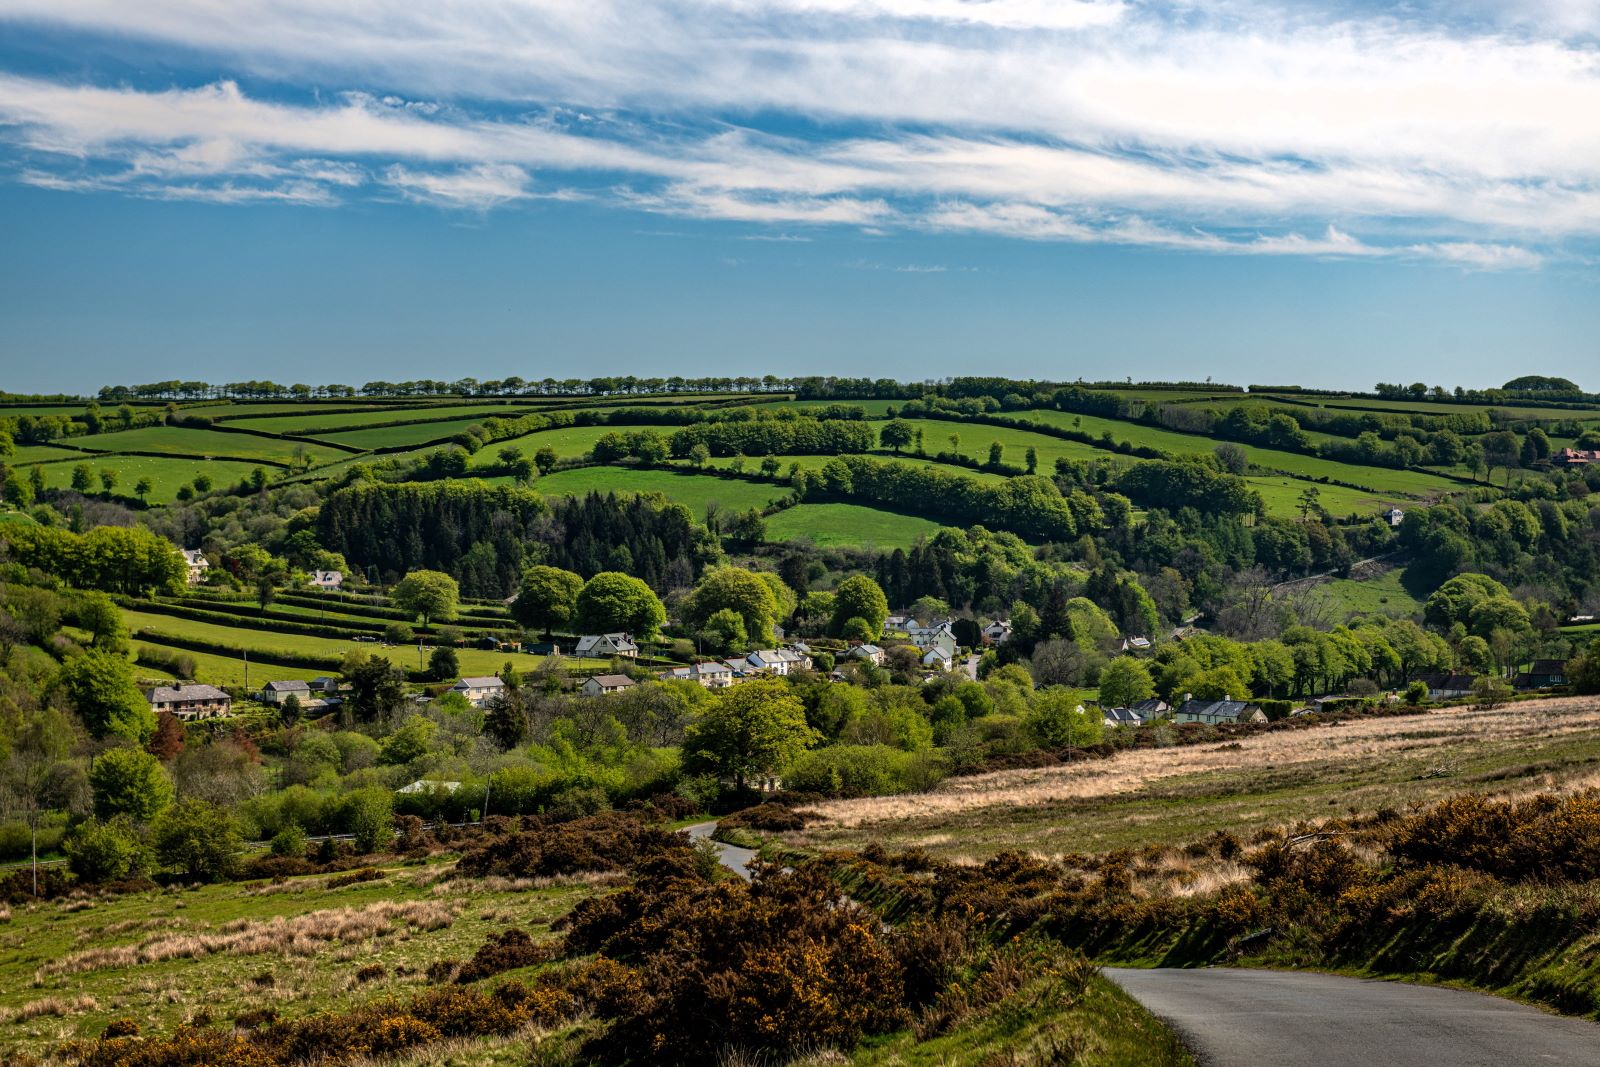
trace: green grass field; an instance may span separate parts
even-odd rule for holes
[[[1053,471],[1055,460],[1060,457],[1076,460],[1103,460],[1116,457],[1102,449],[1033,432],[983,424],[929,419],[906,419],[914,430],[921,429],[924,434],[923,449],[929,456],[952,449],[950,435],[959,435],[959,444],[953,451],[986,463],[991,442],[998,441],[1003,445],[1002,462],[1020,467],[1024,466],[1026,450],[1030,445],[1038,451],[1038,473],[1049,476]],[[879,420],[872,423],[875,434],[880,432],[887,421]]]
[[[1416,471],[1363,466],[1299,454],[1244,445],[1252,464],[1310,479],[1329,478],[1362,486],[1380,494],[1398,494],[1415,498],[1435,498],[1443,494],[1462,490],[1462,486],[1439,476]],[[1018,412],[1023,417],[1078,430],[1097,436],[1109,431],[1115,440],[1161,449],[1175,455],[1212,453],[1220,442],[1215,439],[1122,421],[1048,410]]]
[[[991,472],[979,471],[951,464],[938,463],[906,453],[896,456],[890,451],[876,449],[867,454],[875,459],[888,460],[912,464],[919,467],[930,466],[943,472],[975,478],[980,481],[1002,481],[1005,476]],[[779,461],[781,475],[786,477],[791,465],[797,463],[803,471],[820,470],[834,457],[825,455],[784,455],[772,457]],[[733,464],[737,457],[713,457],[708,463],[708,467],[727,468]],[[746,471],[758,470],[763,458],[744,457]]]
[[[1318,586],[1318,591],[1333,598],[1351,614],[1373,614],[1406,617],[1420,615],[1423,603],[1404,588],[1401,581],[1403,569],[1391,568],[1378,577],[1366,580],[1334,579]]]
[[[534,482],[534,488],[548,495],[581,495],[591,491],[627,493],[660,492],[671,500],[687,505],[697,518],[703,516],[707,505],[715,501],[725,510],[742,511],[754,507],[764,507],[789,493],[784,486],[699,474],[678,474],[668,470],[599,466],[557,471]]]
[[[83,453],[73,449],[49,445],[17,445],[11,455],[0,457],[0,461],[13,465],[22,465],[30,463],[61,460],[82,457]]]
[[[616,426],[595,425],[591,426],[572,426],[539,431],[522,437],[493,443],[482,449],[471,458],[471,467],[493,466],[499,463],[498,453],[502,448],[511,447],[530,457],[541,448],[551,447],[561,459],[581,458],[587,454],[604,434],[654,430],[667,437],[679,427],[663,425]]]
[[[1352,514],[1369,517],[1394,504],[1404,505],[1412,501],[1402,494],[1383,494],[1328,484],[1318,484],[1285,476],[1247,476],[1246,481],[1261,494],[1270,516],[1283,518],[1296,517],[1300,514],[1299,496],[1308,488],[1315,488],[1319,493],[1318,504],[1336,518],[1343,518]]]
[[[851,399],[836,401],[784,399],[764,402],[752,406],[767,409],[777,408],[800,409],[812,409],[835,403],[862,408],[870,417],[879,418],[884,417],[890,408],[898,409],[904,405],[905,401],[892,399]]]
[[[272,416],[297,412],[308,413],[324,409],[349,409],[406,408],[415,406],[409,403],[385,404],[376,400],[354,398],[347,400],[213,403],[180,409],[186,414],[202,415],[217,421],[230,421],[258,416]]]
[[[883,511],[869,507],[842,503],[800,504],[771,516],[767,523],[767,539],[776,542],[806,538],[818,546],[873,546],[885,549],[908,548],[919,538],[933,535],[943,524],[933,520]]]
[[[495,891],[476,883],[463,892],[435,892],[436,869],[395,864],[384,869],[385,878],[332,890],[327,876],[299,877],[267,892],[258,891],[266,883],[230,883],[108,896],[84,907],[65,900],[22,911],[5,927],[6,949],[0,957],[0,1008],[12,1011],[53,996],[83,1005],[77,1011],[6,1022],[4,1040],[9,1049],[39,1051],[62,1038],[93,1036],[118,1014],[136,1017],[147,1032],[168,1033],[202,1009],[222,1022],[267,1005],[287,1017],[344,1009],[390,994],[411,996],[427,986],[420,973],[434,960],[468,957],[487,936],[513,922],[549,937],[548,925],[593,889],[583,883],[520,891]],[[160,938],[220,934],[247,924],[270,924],[287,917],[326,915],[331,921],[337,908],[378,918],[394,904],[411,906],[418,921],[377,922],[350,940],[336,938],[312,953],[291,953],[286,945],[292,932],[270,925],[247,928],[260,934],[258,951],[191,951],[168,958],[96,967],[65,974],[77,952],[153,943]],[[368,963],[382,966],[383,976],[364,983],[352,980],[355,969]]]
[[[420,420],[455,417],[481,421],[490,417],[526,414],[539,409],[535,405],[481,404],[477,405],[452,405],[389,407],[339,414],[316,414],[314,408],[302,408],[299,414],[285,414],[262,418],[252,418],[239,422],[244,427],[272,432],[316,436],[324,436],[343,430],[354,430],[380,423],[411,419]]]
[[[1439,414],[1465,414],[1481,411],[1495,410],[1512,418],[1541,419],[1577,419],[1581,421],[1600,421],[1600,408],[1572,408],[1523,406],[1513,402],[1504,405],[1486,404],[1461,404],[1432,401],[1390,400],[1355,398],[1308,398],[1324,407]]]
[[[447,437],[482,422],[483,418],[462,418],[441,422],[421,422],[340,432],[321,433],[317,439],[357,448],[366,449],[388,448],[399,446],[417,446]]]
[[[420,665],[415,645],[384,648],[381,644],[314,636],[282,633],[236,625],[199,621],[134,610],[124,610],[124,615],[134,635],[132,644],[158,644],[157,640],[139,636],[142,630],[247,649],[265,656],[299,653],[326,656],[336,661],[351,651],[364,651],[385,657],[404,669],[415,669]],[[532,669],[543,658],[525,653],[508,653],[475,649],[457,649],[461,673],[465,675],[484,675],[496,673],[509,660],[522,670]],[[291,668],[262,666],[261,682],[271,680],[267,673]],[[252,665],[252,681],[257,680],[256,667]]]
[[[87,404],[72,405],[42,405],[38,406],[20,405],[0,405],[0,418],[16,418],[24,416],[38,416],[61,415],[75,416],[84,414]],[[102,405],[103,412],[114,415],[117,405]]]
[[[119,477],[115,492],[119,496],[135,496],[134,487],[141,478],[150,477],[154,487],[147,500],[151,503],[167,503],[173,500],[179,487],[203,473],[212,477],[215,489],[235,484],[251,474],[257,464],[242,461],[212,460],[201,464],[191,459],[116,455],[98,456],[80,455],[75,462],[49,463],[39,466],[47,487],[57,489],[70,488],[72,473],[78,462],[88,463],[94,473],[93,492],[100,493],[99,472],[103,468],[116,471]],[[276,469],[269,469],[269,475],[277,473]]]
[[[312,444],[204,429],[175,426],[155,426],[82,438],[82,447],[98,452],[118,452],[137,451],[247,460],[267,460],[288,463],[301,448],[316,462],[324,462],[343,457],[340,451]]]
[[[143,639],[135,639],[132,643],[134,653],[142,646],[163,650],[175,656],[190,657],[196,665],[195,677],[189,680],[220,686],[236,685],[257,688],[268,680],[308,680],[331,672],[313,668],[267,665],[252,662],[247,669],[242,657],[228,657],[178,648]],[[156,678],[169,679],[170,675],[160,669],[140,665],[135,668],[135,675],[142,681]]]

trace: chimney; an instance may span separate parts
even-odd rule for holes
[[[1225,694],[1222,699],[1224,703],[1231,702],[1231,695]]]
[[[1193,698],[1192,693],[1185,693],[1184,695],[1183,702],[1186,703],[1191,702]]]

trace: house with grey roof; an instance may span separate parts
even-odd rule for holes
[[[1256,705],[1247,701],[1235,700],[1226,697],[1221,700],[1200,700],[1188,699],[1178,706],[1172,714],[1176,723],[1198,723],[1213,725],[1267,721],[1265,713]]]
[[[582,696],[593,697],[623,692],[637,684],[631,677],[619,674],[594,675],[585,680],[579,691]]]
[[[618,632],[605,634],[581,636],[574,649],[574,654],[581,658],[638,658],[638,647],[627,633]]]
[[[159,686],[147,691],[144,695],[155,713],[167,711],[184,720],[193,720],[223,717],[231,714],[232,697],[224,691],[213,686],[201,684],[182,684],[175,686]]]

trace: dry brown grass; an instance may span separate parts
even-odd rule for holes
[[[1466,742],[1491,744],[1535,738],[1546,739],[1600,730],[1600,699],[1585,697],[1521,703],[1494,709],[1452,709],[1411,717],[1362,720],[1295,731],[1266,733],[1239,739],[1239,747],[1193,746],[1125,751],[1108,759],[1038,769],[1012,770],[948,779],[930,793],[825,802],[806,808],[829,826],[849,828],[939,814],[956,814],[980,808],[1041,806],[1072,798],[1098,797],[1135,791],[1167,778],[1207,772],[1278,768],[1306,763],[1389,760],[1418,757]]]
[[[95,997],[86,995],[73,998],[54,996],[46,997],[30,1001],[14,1009],[0,1008],[0,1022],[21,1022],[47,1016],[60,1017],[96,1010],[99,1006]]]
[[[1263,830],[1387,808],[1401,811],[1470,790],[1506,796],[1600,785],[1600,698],[1584,697],[1525,702],[1492,709],[1466,708],[1259,733],[1229,743],[1128,750],[1107,759],[949,779],[927,794],[819,803],[806,809],[821,818],[783,839],[802,848],[859,848],[874,841],[892,849],[917,847],[950,862],[982,861],[1002,850],[1016,850],[1050,860],[1114,849],[1187,844],[1223,828],[1245,839]]]
[[[312,956],[334,942],[352,943],[416,930],[429,931],[445,928],[452,923],[456,910],[442,902],[377,902],[363,907],[326,909],[292,917],[279,916],[266,921],[238,920],[224,924],[214,933],[166,933],[155,935],[136,944],[84,950],[47,963],[37,970],[35,979],[184,958],[195,959],[214,954],[246,955],[265,954]]]

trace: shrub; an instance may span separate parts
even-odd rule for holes
[[[718,825],[719,830],[746,829],[770,832],[783,832],[803,829],[806,823],[806,816],[780,804],[764,803],[732,814],[722,818]]]
[[[677,1064],[711,1062],[731,1033],[750,1049],[783,1053],[819,1045],[848,1048],[866,1034],[885,1032],[907,1024],[900,969],[876,918],[845,898],[818,867],[774,874],[751,886],[741,882],[707,883],[694,875],[686,864],[657,863],[630,888],[605,898],[592,898],[575,909],[567,939],[567,951],[597,951],[601,957],[576,974],[574,986],[597,1012],[615,1021],[598,1040],[597,1058],[647,1058],[654,1063]]]
[[[145,854],[144,846],[133,826],[124,816],[104,822],[94,818],[82,823],[67,836],[64,843],[70,869],[82,881],[94,883],[117,881],[129,877],[143,865]]]
[[[215,881],[231,875],[236,863],[236,855],[242,846],[242,839],[234,819],[227,811],[194,797],[186,797],[158,817],[152,827],[152,842],[157,859],[163,866],[176,869],[191,880]]]
[[[834,745],[810,751],[802,755],[784,776],[785,787],[795,791],[834,796],[879,796],[931,788],[942,777],[943,769],[936,754],[924,752],[907,752],[885,745]]]
[[[363,853],[372,853],[388,847],[392,842],[393,793],[379,787],[368,787],[349,794],[343,803],[343,820],[348,832],[354,835],[356,848]]]
[[[275,857],[286,857],[304,859],[307,845],[307,836],[303,828],[297,823],[289,823],[273,836],[270,842],[270,852]]]
[[[496,837],[466,850],[456,867],[458,874],[478,877],[495,874],[513,877],[547,877],[591,871],[611,871],[632,868],[646,859],[666,854],[687,853],[690,846],[686,836],[644,824],[637,816],[609,812],[559,825],[536,825],[528,829]]]

